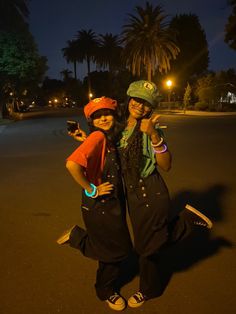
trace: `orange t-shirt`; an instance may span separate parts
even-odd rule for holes
[[[85,168],[85,174],[89,182],[93,183],[93,184],[97,185],[101,184],[102,180],[102,174],[104,167],[105,162],[106,144],[106,138],[103,132],[99,131],[93,131],[86,139],[67,159],[67,161],[72,161],[80,165]]]

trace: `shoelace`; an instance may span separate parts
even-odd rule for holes
[[[116,301],[117,298],[119,298],[119,296],[116,292],[114,295],[112,295],[107,299],[113,302]]]
[[[194,224],[197,225],[203,226],[207,226],[207,223],[206,222],[198,221],[194,221]]]
[[[138,297],[136,298],[140,301],[143,301],[144,299],[144,297],[141,292],[136,292],[138,293],[135,293],[134,297]]]

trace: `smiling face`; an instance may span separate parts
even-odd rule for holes
[[[94,127],[101,129],[105,131],[108,131],[113,127],[114,123],[114,118],[112,110],[106,109],[100,109],[93,113],[93,115],[91,116]]]
[[[129,102],[128,108],[129,110],[130,116],[136,119],[140,119],[143,118],[149,114],[147,113],[150,113],[152,109],[150,104],[146,101],[140,98],[132,97]]]

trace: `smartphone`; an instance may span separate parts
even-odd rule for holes
[[[68,132],[74,133],[78,128],[79,130],[79,126],[77,121],[71,120],[67,120],[67,128]]]

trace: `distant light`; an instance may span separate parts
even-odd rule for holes
[[[170,88],[172,85],[173,84],[171,80],[167,80],[166,83],[166,85]]]
[[[91,93],[89,93],[89,98],[90,100],[93,96],[93,94]]]

